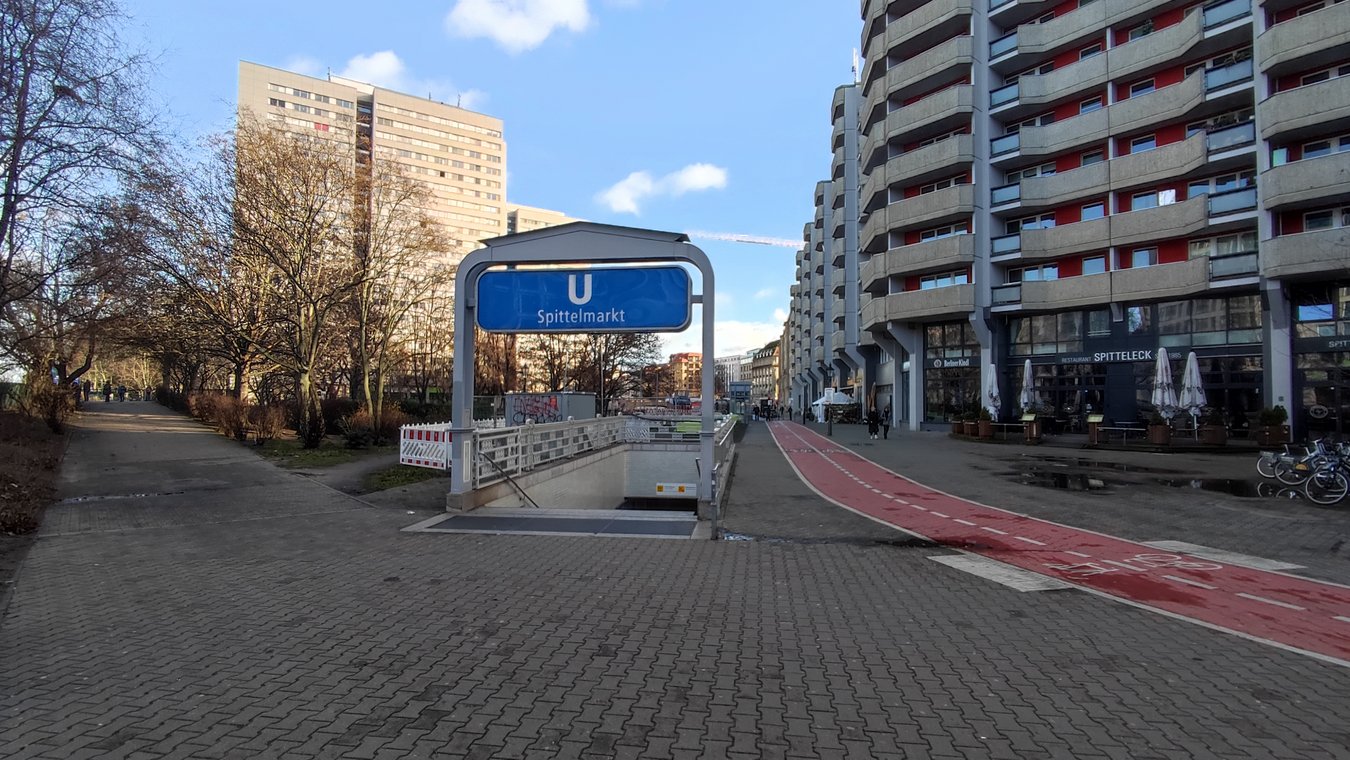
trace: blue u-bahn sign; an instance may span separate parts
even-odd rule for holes
[[[490,332],[526,333],[641,332],[678,332],[688,327],[691,319],[691,280],[687,271],[677,266],[600,268],[487,271],[477,279],[477,320],[479,327]]]

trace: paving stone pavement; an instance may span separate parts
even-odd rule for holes
[[[255,459],[179,417],[149,412],[134,420],[111,409],[86,415],[74,440],[63,496],[185,493],[70,503],[55,508],[24,566],[0,631],[0,755],[7,758],[1132,758],[1335,758],[1349,755],[1350,675],[1344,669],[1079,592],[1017,593],[926,560],[940,549],[866,542],[721,542],[399,533],[413,519],[400,510],[372,508]],[[750,433],[743,450],[762,449],[738,467],[727,515],[751,532],[774,529],[772,502],[793,495],[803,539],[839,511],[791,489],[790,470],[762,452],[768,437]],[[761,482],[776,483],[754,521],[745,515]],[[861,535],[836,525],[833,536]]]

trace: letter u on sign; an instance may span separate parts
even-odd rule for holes
[[[583,281],[581,296],[577,294],[577,275],[573,274],[568,276],[568,294],[570,302],[575,305],[583,305],[587,303],[591,300],[592,288],[592,274],[586,274],[582,275]]]

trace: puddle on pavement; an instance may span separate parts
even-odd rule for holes
[[[1154,482],[1164,486],[1187,489],[1194,489],[1226,494],[1243,498],[1256,498],[1264,495],[1261,484],[1243,480],[1219,479],[1159,479]]]
[[[1115,472],[1157,474],[1177,474],[1179,471],[1160,468],[1148,467],[1131,464],[1080,458],[1022,455],[1016,463],[1029,462],[1043,463],[1048,466],[1055,467],[1069,467],[1092,470],[1107,470]]]
[[[1111,483],[1094,475],[1082,473],[1072,473],[1051,471],[1037,468],[1011,473],[1011,477],[1021,484],[1063,490],[1086,492],[1105,491]]]

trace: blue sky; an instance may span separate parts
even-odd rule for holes
[[[450,0],[389,3],[399,11],[382,14],[380,4],[346,2],[127,0],[132,35],[159,60],[153,88],[178,129],[187,137],[222,131],[231,125],[239,59],[320,75],[328,71],[466,107],[503,119],[508,150],[508,199],[598,222],[676,231],[705,231],[799,240],[803,224],[811,220],[813,186],[829,173],[829,107],[834,88],[850,81],[852,57],[861,29],[857,0]],[[711,256],[717,276],[717,355],[747,351],[777,337],[788,305],[796,249],[697,238],[694,242]],[[665,341],[669,351],[701,349],[696,328]]]

